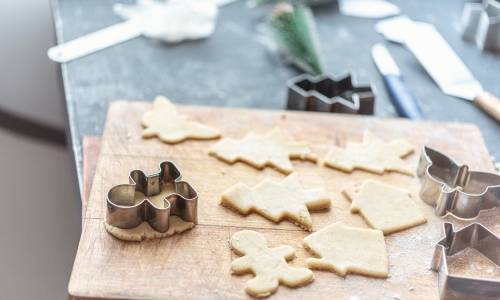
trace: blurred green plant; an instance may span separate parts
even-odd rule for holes
[[[300,5],[295,7],[287,3],[278,3],[275,7],[268,19],[266,25],[266,32],[276,44],[279,52],[283,55],[285,59],[300,69],[313,75],[318,75],[324,73],[324,68],[321,56],[316,27],[313,15],[311,11],[308,7]]]

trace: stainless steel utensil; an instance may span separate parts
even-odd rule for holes
[[[414,96],[401,77],[401,72],[385,46],[381,43],[377,43],[372,48],[372,56],[379,70],[383,77],[390,94],[392,100],[399,114],[404,117],[412,119],[421,120],[425,119],[425,118]]]
[[[446,155],[424,145],[417,169],[417,176],[422,179],[422,183],[420,191],[420,198],[425,202],[435,207],[435,214],[441,217],[451,214],[455,217],[463,219],[472,219],[477,217],[481,210],[491,209],[496,207],[500,207],[500,175],[493,173],[477,171],[471,171],[468,165],[460,165]]]
[[[110,225],[120,228],[127,229],[135,228],[143,222],[148,222],[155,231],[162,232],[167,232],[169,227],[169,218],[171,214],[181,217],[184,221],[197,223],[197,206],[198,194],[187,181],[180,181],[182,175],[180,171],[174,163],[169,161],[164,161],[159,164],[159,172],[154,174],[146,175],[142,170],[134,170],[130,172],[129,179],[130,184],[121,184],[113,187],[108,191],[106,199],[107,201],[106,222]],[[160,195],[162,183],[173,183],[175,187],[176,192],[168,195],[163,199],[163,207],[157,207],[146,198],[149,196]],[[142,192],[146,197],[139,203],[134,205],[134,197],[136,191]]]
[[[477,106],[489,114],[498,121],[500,121],[500,99],[490,93],[484,91],[482,86],[473,75],[446,41],[439,33],[433,25],[427,23],[415,22],[406,17],[399,17],[388,20],[384,20],[376,24],[376,29],[390,39],[396,42],[404,43],[411,52],[415,55],[422,65],[444,93],[453,96],[471,101]]]
[[[447,258],[468,248],[474,248],[499,267],[500,265],[500,238],[490,231],[480,223],[473,223],[457,231],[454,230],[453,224],[445,222],[443,225],[443,237],[435,246],[435,250],[431,265],[431,269],[438,272],[438,288],[440,299],[445,300],[490,300],[499,299],[500,295],[500,281],[494,279],[463,276],[448,273]]]

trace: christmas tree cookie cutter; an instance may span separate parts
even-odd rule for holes
[[[459,165],[447,155],[424,145],[417,169],[417,176],[421,178],[422,182],[420,192],[420,198],[425,202],[435,207],[435,214],[442,217],[450,214],[457,218],[466,219],[473,219],[477,217],[481,210],[491,209],[500,206],[500,174],[476,171],[470,171],[469,165]]]
[[[169,225],[169,218],[171,214],[178,216],[187,222],[197,223],[197,206],[198,194],[194,188],[186,181],[180,181],[182,175],[180,171],[174,163],[169,161],[162,161],[159,165],[159,172],[154,174],[148,175],[141,170],[134,170],[129,173],[129,184],[122,184],[114,186],[108,191],[106,199],[107,205],[106,222],[112,226],[124,229],[129,229],[137,227],[143,222],[148,222],[154,230],[162,233],[168,231]],[[146,197],[161,194],[162,183],[170,183],[174,184],[176,192],[165,196],[163,200],[164,207],[158,207],[146,198],[139,203],[134,205],[135,192],[142,192]]]
[[[314,77],[306,73],[293,78],[287,81],[288,95],[287,109],[293,110],[346,113],[354,114],[373,115],[374,109],[374,103],[376,95],[376,89],[374,85],[370,83],[357,85],[355,73],[351,72],[346,72],[337,76],[329,74],[323,74]]]
[[[438,288],[440,299],[452,299],[457,300],[461,299],[473,300],[498,299],[500,296],[500,281],[492,279],[454,275],[449,273],[447,263],[447,257],[451,256],[468,248],[473,248],[477,250],[492,262],[500,267],[500,238],[479,223],[473,223],[457,231],[454,230],[453,224],[445,222],[443,226],[444,237],[435,245],[435,250],[431,265],[431,269],[438,272]]]

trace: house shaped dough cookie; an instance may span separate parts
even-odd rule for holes
[[[425,216],[410,197],[409,191],[381,182],[374,180],[365,180],[359,189],[349,187],[342,190],[343,194],[352,201],[350,209],[351,213],[360,213],[364,218],[371,228],[382,230],[386,234],[422,224],[426,222]]]
[[[311,251],[317,258],[308,258],[306,263],[309,268],[326,269],[334,272],[341,276],[345,276],[348,272],[379,277],[387,277],[388,273],[388,260],[385,241],[383,233],[379,230],[366,229],[343,226],[339,221],[314,233],[304,238],[303,245]]]

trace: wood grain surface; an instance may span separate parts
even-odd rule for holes
[[[230,262],[238,256],[229,249],[227,240],[237,231],[247,229],[258,231],[266,237],[270,248],[285,244],[295,248],[296,258],[289,263],[296,267],[305,267],[305,260],[312,256],[302,245],[302,239],[310,234],[286,219],[276,224],[256,214],[243,216],[219,204],[221,193],[238,182],[253,186],[266,177],[278,181],[286,176],[271,167],[258,170],[240,162],[230,165],[207,154],[208,148],[218,140],[201,141],[189,140],[176,145],[165,144],[156,139],[142,139],[140,120],[143,113],[151,108],[151,103],[115,102],[110,106],[102,140],[102,144],[85,218],[85,222],[69,285],[70,299],[250,299],[244,290],[246,282],[254,275],[231,275]],[[310,141],[312,150],[320,157],[318,164],[306,161],[294,160],[293,165],[304,188],[325,187],[332,200],[332,208],[311,213],[314,231],[338,221],[350,226],[369,228],[360,215],[349,213],[350,202],[340,193],[342,187],[356,185],[369,178],[379,180],[410,190],[412,198],[429,220],[426,224],[391,234],[386,236],[389,264],[389,277],[384,279],[352,274],[342,277],[328,271],[314,270],[315,280],[310,284],[297,288],[280,286],[273,299],[437,299],[437,274],[428,268],[434,249],[434,243],[439,239],[443,221],[453,222],[458,228],[470,223],[449,217],[443,219],[435,216],[432,208],[417,197],[420,186],[418,178],[395,173],[379,175],[357,170],[349,174],[323,166],[323,159],[332,145],[343,147],[349,142],[360,142],[364,131],[369,130],[386,141],[396,138],[404,138],[416,146],[416,152],[404,159],[415,167],[423,144],[428,145],[446,153],[460,163],[466,163],[476,170],[493,171],[493,166],[479,131],[475,125],[454,123],[419,122],[402,119],[382,119],[373,117],[303,112],[288,112],[208,107],[178,106],[180,112],[189,115],[191,119],[219,127],[226,137],[240,138],[250,131],[263,134],[278,125],[290,139]],[[181,170],[184,178],[199,192],[198,225],[189,231],[166,238],[137,242],[124,242],[107,233],[103,225],[105,214],[105,193],[114,185],[128,182],[128,174],[133,169],[141,169],[148,173],[157,172],[161,160],[173,160]],[[450,270],[456,274],[500,278],[499,268],[472,251],[453,256]],[[498,208],[481,213],[477,220],[499,235],[500,229],[495,220],[499,213]]]
[[[83,187],[81,192],[82,206],[82,226],[83,226],[85,219],[86,208],[90,194],[91,186],[95,173],[102,137],[100,136],[88,136],[86,135],[82,137],[82,143],[83,147],[82,152],[82,161],[83,183]]]
[[[499,122],[500,122],[500,98],[499,98],[492,94],[487,92],[483,92],[475,98],[473,102],[474,104],[482,109]]]

